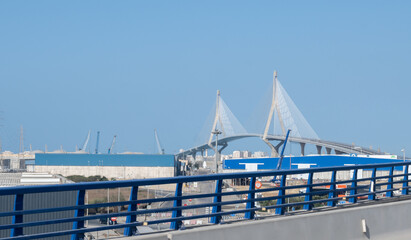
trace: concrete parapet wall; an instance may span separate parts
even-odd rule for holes
[[[306,214],[291,216],[285,216],[271,219],[251,221],[244,222],[203,227],[181,231],[175,231],[167,233],[163,235],[155,235],[155,239],[162,239],[162,236],[166,236],[171,240],[209,240],[226,239],[247,240],[251,239],[255,240],[259,239],[264,240],[268,239],[285,240],[293,239],[312,240],[341,240],[365,240],[369,239],[378,240],[407,240],[411,238],[411,200],[386,203],[360,207],[356,207]],[[362,218],[366,223],[366,230],[365,234],[362,229]],[[132,239],[152,239],[148,236],[140,236]]]
[[[77,175],[82,175],[87,177],[97,175],[104,176],[108,178],[125,179],[142,179],[149,178],[170,177],[174,177],[174,167],[141,167],[119,166],[54,166],[38,165],[34,165],[34,172],[48,172],[52,174],[60,174],[64,176]]]

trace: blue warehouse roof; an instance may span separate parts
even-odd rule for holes
[[[174,155],[161,155],[139,154],[89,154],[57,153],[40,153],[35,155],[35,165],[63,166],[129,166],[152,167],[175,167],[175,160]]]

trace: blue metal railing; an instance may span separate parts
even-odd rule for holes
[[[34,239],[67,235],[71,235],[72,239],[83,239],[85,233],[114,229],[124,229],[124,236],[138,235],[137,226],[169,223],[172,230],[181,229],[184,221],[195,219],[209,219],[209,223],[216,224],[221,223],[226,216],[244,214],[243,219],[253,219],[258,215],[269,216],[271,209],[275,210],[273,215],[283,215],[289,207],[301,207],[303,211],[309,211],[317,207],[335,207],[346,200],[350,203],[356,203],[360,201],[373,201],[383,198],[391,198],[395,195],[400,197],[409,193],[409,175],[408,170],[411,162],[396,163],[335,167],[304,169],[234,173],[137,180],[82,183],[58,185],[9,187],[0,189],[0,196],[10,195],[14,196],[14,209],[7,212],[0,212],[0,217],[12,217],[10,224],[0,225],[0,231],[10,230],[10,239]],[[77,191],[77,200],[75,205],[70,206],[24,210],[24,196],[33,193],[64,192],[62,191]],[[87,191],[110,188],[130,188],[129,200],[105,203],[85,204],[85,196]],[[141,187],[166,185],[175,184],[175,195],[156,198],[138,199],[138,193]],[[24,233],[24,229],[30,227],[48,225],[58,223],[72,223],[72,230],[39,233],[29,235]],[[25,215],[56,212],[74,211],[73,217],[26,222],[22,221]],[[182,191],[185,183],[212,181],[215,185],[215,191],[195,194]],[[126,221],[122,224],[93,227],[85,227],[85,221],[113,217],[126,217]],[[86,215],[84,210],[92,208],[114,207],[115,206],[128,206],[127,211],[95,215]],[[224,183],[232,179],[246,179],[249,184],[248,189],[237,191],[228,191],[223,189]],[[138,221],[138,216],[145,216],[159,213],[171,213],[171,216],[158,219],[153,219]],[[256,189],[255,185],[256,181],[263,178],[268,179],[277,179],[277,183]],[[291,177],[303,174],[309,174],[305,182],[299,181],[293,185],[287,184]],[[172,207],[162,207],[154,208],[155,203],[173,202]],[[338,179],[338,174],[350,171],[352,176],[348,179]],[[213,200],[200,202],[187,205],[182,203],[196,199],[209,199]],[[195,214],[184,214],[185,212],[207,208],[211,210]],[[359,169],[369,173],[370,177],[359,178]],[[152,207],[139,209],[137,204],[146,204]],[[317,181],[318,174],[322,174],[322,181]],[[329,175],[329,179],[324,179],[324,174]],[[244,195],[248,197],[234,197]]]

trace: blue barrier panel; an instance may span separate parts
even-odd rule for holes
[[[409,191],[409,166],[411,162],[408,162],[304,169],[218,174],[164,178],[68,184],[41,186],[25,186],[0,188],[0,196],[9,195],[14,196],[14,207],[8,211],[0,213],[0,217],[12,217],[12,223],[0,225],[0,231],[10,229],[10,237],[3,239],[35,239],[71,235],[73,239],[80,239],[89,232],[105,231],[111,229],[124,229],[124,236],[130,236],[138,234],[137,227],[144,225],[170,224],[171,230],[183,229],[183,222],[198,219],[202,221],[210,218],[212,223],[220,223],[222,218],[227,219],[237,219],[240,213],[247,219],[253,219],[256,215],[273,216],[278,214],[283,215],[292,208],[303,208],[302,211],[320,207],[325,208],[337,208],[346,203],[344,197],[337,196],[344,191],[350,203],[387,199],[395,196],[408,195]],[[25,194],[55,192],[64,192],[67,191],[77,191],[77,201],[75,205],[69,206],[26,210],[22,208]],[[94,190],[112,188],[131,188],[129,200],[116,202],[85,204],[84,199],[85,193],[89,190]],[[176,184],[175,193],[155,198],[149,196],[145,199],[137,199],[138,192],[145,187],[167,185]],[[24,222],[24,215],[47,213],[55,213],[75,210],[74,216],[68,218],[46,219],[30,222]],[[72,223],[72,229],[65,231],[54,231],[32,234],[25,232],[26,228],[56,224],[57,223]],[[211,181],[215,183],[215,190],[208,192],[183,192],[183,183],[205,182]],[[114,225],[95,226],[84,227],[84,221],[124,216],[127,221]],[[85,215],[85,209],[128,206],[127,211],[95,215]],[[232,189],[223,188],[233,179],[245,179],[250,182],[249,188],[237,191]],[[351,179],[337,179],[337,173],[350,171],[354,174]],[[306,182],[299,180],[292,183],[287,180],[297,176],[307,175],[309,176]],[[255,189],[255,183],[257,178],[266,181],[263,188]],[[191,199],[208,199],[213,197],[213,201],[195,201],[188,205],[182,203]],[[271,179],[280,179],[280,185],[270,186]],[[323,177],[320,182],[312,176],[320,172]],[[368,173],[358,179],[358,170]],[[164,202],[173,202],[173,205],[160,207]],[[137,204],[144,204],[144,207],[137,208]],[[338,185],[350,186],[342,189]],[[269,213],[271,209],[275,210],[275,214]],[[213,209],[205,212],[204,209]],[[151,208],[145,207],[148,204]]]

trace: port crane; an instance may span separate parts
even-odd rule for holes
[[[88,134],[83,144],[82,148],[78,149],[81,151],[81,150],[86,151],[87,146],[90,138],[91,130],[89,130]]]
[[[114,147],[116,139],[116,137],[118,136],[114,135],[111,146],[110,146],[108,150],[108,154],[112,154],[111,153]]]
[[[155,137],[156,141],[159,154],[165,154],[165,152],[163,148],[161,146],[160,142],[156,129],[154,129]]]

